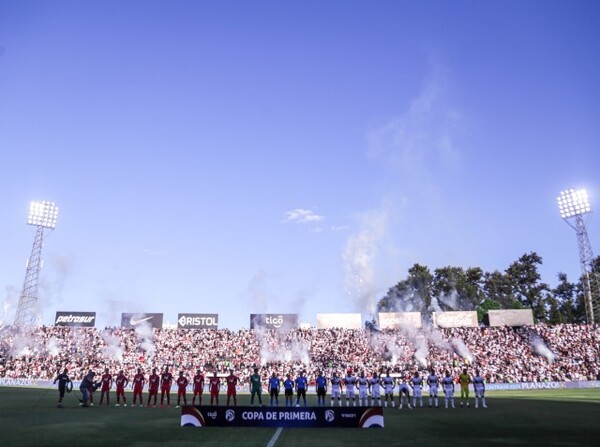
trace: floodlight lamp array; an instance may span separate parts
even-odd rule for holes
[[[578,190],[570,189],[561,192],[557,199],[558,204],[561,216],[564,219],[581,215],[591,212],[591,206],[589,202],[587,191],[584,189]]]
[[[44,201],[31,202],[27,225],[40,226],[53,229],[57,226],[56,225],[58,213],[58,208],[54,202]]]

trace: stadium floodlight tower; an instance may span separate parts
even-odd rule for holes
[[[45,230],[53,230],[56,226],[58,212],[58,208],[54,202],[44,201],[31,202],[27,224],[36,227],[35,237],[30,257],[27,264],[26,273],[14,321],[14,326],[21,327],[30,326],[38,323],[39,316],[38,309],[38,300],[39,278],[42,262],[41,254],[43,243]]]
[[[586,316],[586,320],[590,325],[600,318],[600,303],[597,295],[600,289],[598,287],[600,282],[593,266],[594,257],[584,221],[584,216],[592,212],[588,197],[587,191],[584,189],[577,190],[573,189],[569,189],[561,192],[557,199],[561,216],[564,221],[575,230],[577,236],[582,277]]]

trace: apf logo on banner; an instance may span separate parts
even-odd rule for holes
[[[298,329],[298,314],[250,314],[250,329],[258,329],[260,328],[267,329],[283,330]]]
[[[163,322],[163,313],[122,313],[121,326],[124,329],[135,329],[135,328],[143,325],[152,327],[153,328],[162,328]]]
[[[82,327],[95,327],[96,313],[94,312],[75,312],[57,311],[54,325],[57,326]]]
[[[178,316],[178,328],[183,329],[218,329],[218,314],[181,314],[181,312]]]

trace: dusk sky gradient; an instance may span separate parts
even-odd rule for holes
[[[433,269],[450,265],[502,271],[526,252],[536,251],[543,259],[542,280],[555,287],[559,271],[575,282],[580,271],[575,232],[560,219],[555,197],[566,188],[588,188],[593,211],[600,209],[600,1],[46,1],[0,0],[0,273],[3,321],[12,322],[35,230],[25,224],[30,200],[53,200],[60,208],[57,229],[46,238],[40,295],[44,323],[52,324],[56,310],[97,311],[99,326],[120,324],[120,312],[164,312],[166,321],[175,322],[178,312],[219,313],[221,327],[248,328],[250,312],[300,313],[300,321],[315,324],[317,312],[370,312],[375,302],[417,262]],[[595,254],[600,254],[600,222],[593,214],[585,220]]]

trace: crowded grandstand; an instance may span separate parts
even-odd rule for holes
[[[59,369],[68,368],[72,380],[81,380],[89,369],[118,371],[122,369],[131,378],[138,367],[147,372],[153,367],[161,369],[166,366],[190,376],[198,369],[225,375],[232,368],[240,378],[242,386],[246,384],[254,368],[259,366],[261,375],[266,378],[274,372],[279,375],[304,371],[312,381],[321,370],[327,377],[349,370],[370,374],[390,369],[394,375],[411,375],[415,371],[425,372],[432,368],[439,372],[448,371],[457,376],[464,367],[479,368],[487,383],[550,382],[600,380],[600,325],[564,324],[550,326],[539,324],[520,327],[469,327],[378,330],[374,328],[348,329],[338,328],[318,329],[314,328],[279,330],[267,329],[253,330],[148,328],[144,331],[111,327],[102,329],[93,327],[41,326],[26,329],[7,326],[0,330],[0,378],[19,379],[53,380]]]

